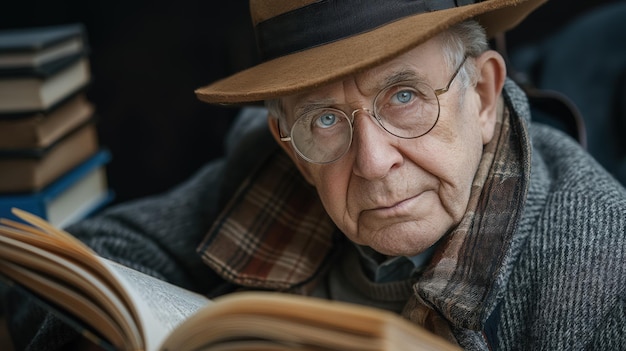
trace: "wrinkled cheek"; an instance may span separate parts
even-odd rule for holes
[[[342,233],[352,240],[360,243],[359,238],[360,229],[359,218],[358,213],[354,213],[348,209],[350,207],[346,207],[341,215],[337,220],[337,226],[341,229]]]
[[[351,208],[349,202],[343,202],[343,204],[338,206],[335,203],[335,207],[331,205],[326,209],[334,222],[344,235],[348,237],[351,240],[360,243],[359,235],[360,229],[358,212],[355,208]]]
[[[339,191],[327,188],[318,188],[318,194],[327,213],[342,232],[350,231],[350,232],[354,231],[354,225],[351,225],[352,221],[348,212],[347,203],[344,196],[341,196]]]
[[[356,237],[358,230],[356,222],[358,217],[360,200],[358,192],[354,191],[351,180],[351,165],[347,158],[343,164],[341,161],[330,165],[320,167],[315,174],[318,194],[327,212],[337,226],[342,232],[350,237]]]
[[[459,223],[466,211],[471,187],[471,183],[469,184],[458,184],[456,188],[447,190],[442,192],[441,201],[443,209],[449,220],[454,225]]]

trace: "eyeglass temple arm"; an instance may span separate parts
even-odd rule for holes
[[[448,91],[452,83],[463,66],[468,57],[466,54],[461,62],[458,66],[451,78],[445,87],[440,89],[434,90],[435,94],[438,96]]]
[[[284,142],[290,141],[293,139],[289,136],[283,136],[282,134],[282,130],[280,126],[280,121],[277,117],[276,119],[277,128],[279,135],[279,139]]]

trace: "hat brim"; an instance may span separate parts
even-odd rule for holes
[[[244,104],[296,94],[340,80],[378,65],[402,54],[419,45],[455,24],[471,18],[476,18],[485,28],[489,37],[514,27],[536,8],[547,0],[489,0],[474,4],[410,16],[387,24],[378,28],[334,42],[277,58],[257,65],[198,89],[194,92],[200,100],[210,103],[233,104]]]

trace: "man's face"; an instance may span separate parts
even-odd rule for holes
[[[493,133],[493,121],[485,123],[482,99],[473,86],[461,92],[458,76],[448,92],[439,97],[441,109],[438,122],[428,134],[415,139],[401,139],[386,132],[366,112],[355,115],[352,145],[347,153],[335,163],[321,165],[310,163],[298,157],[288,143],[282,143],[307,180],[315,187],[329,215],[346,236],[356,243],[369,246],[381,253],[394,256],[403,255],[411,256],[420,253],[435,243],[459,222],[466,210],[472,182],[482,154],[483,145],[489,141]],[[322,103],[326,106],[341,109],[349,116],[354,109],[372,108],[372,102],[386,78],[401,71],[411,71],[435,89],[444,87],[455,72],[444,64],[439,39],[433,39],[398,58],[354,77],[299,95],[287,97],[283,101],[289,125],[293,124],[295,111],[302,111],[309,105]]]

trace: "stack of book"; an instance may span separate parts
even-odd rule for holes
[[[85,91],[91,80],[85,29],[81,24],[63,25],[0,31],[0,216],[12,218],[11,208],[16,207],[36,214],[60,227],[64,227],[89,215],[112,200],[113,194],[108,185],[105,166],[110,161],[110,153],[99,144],[95,120],[94,107],[85,96]]]

